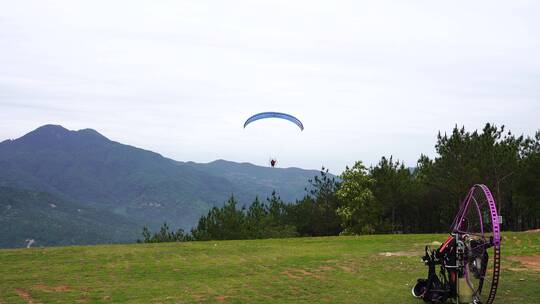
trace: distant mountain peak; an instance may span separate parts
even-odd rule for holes
[[[209,164],[235,164],[235,162],[222,159],[219,159],[209,162]]]
[[[58,125],[49,124],[39,127],[34,130],[15,140],[19,142],[34,142],[39,141],[37,142],[48,141],[56,141],[65,138],[69,135],[70,131],[62,126]]]
[[[248,162],[238,162],[221,159],[217,159],[206,164],[208,165],[219,166],[242,166],[259,167],[259,166],[256,165]],[[261,167],[262,168],[268,168],[266,167]]]
[[[66,134],[70,132],[69,130],[60,125],[48,124],[41,126],[36,129],[35,130],[28,133],[27,135],[30,134]]]
[[[82,129],[78,131],[76,131],[76,133],[84,135],[90,136],[107,140],[109,140],[109,139],[100,133],[93,129],[87,128],[86,129]]]
[[[6,141],[9,145],[10,142],[20,147],[21,145],[31,147],[38,149],[42,147],[48,147],[59,144],[65,145],[69,143],[71,145],[75,144],[78,145],[92,144],[109,142],[110,140],[93,129],[84,129],[77,131],[71,131],[60,125],[50,124],[45,124],[17,139]]]
[[[76,131],[70,130],[60,125],[46,124],[28,133],[24,137],[29,135],[38,136],[54,136],[58,138],[63,136],[78,135],[83,135],[88,136],[88,135],[105,139],[107,138],[95,130],[89,128],[83,129]]]

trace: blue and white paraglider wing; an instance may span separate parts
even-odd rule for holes
[[[264,112],[253,115],[249,118],[248,118],[244,124],[244,128],[251,123],[258,120],[262,119],[271,118],[275,118],[287,120],[295,124],[303,131],[304,127],[301,121],[295,117],[289,114],[277,112]]]

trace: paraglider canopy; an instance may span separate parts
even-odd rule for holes
[[[261,119],[272,118],[277,118],[287,120],[295,124],[303,131],[304,127],[301,121],[295,117],[289,114],[277,112],[264,112],[253,115],[249,118],[248,118],[244,124],[244,128],[248,125],[253,122]]]

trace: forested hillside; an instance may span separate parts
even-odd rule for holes
[[[166,158],[156,153],[115,142],[90,129],[71,131],[60,126],[46,125],[35,130],[18,139],[0,142],[0,186],[18,190],[5,192],[0,204],[1,209],[10,204],[7,199],[13,199],[28,207],[40,202],[18,194],[27,191],[31,193],[46,193],[70,204],[100,210],[102,218],[113,225],[118,222],[136,223],[137,227],[128,233],[119,225],[112,239],[129,242],[135,240],[134,232],[144,226],[157,227],[166,221],[173,227],[188,229],[197,223],[197,219],[214,206],[221,206],[232,193],[243,204],[249,204],[255,196],[265,197],[275,190],[283,194],[288,201],[303,197],[309,178],[318,171],[295,169],[267,168],[252,165],[220,161],[208,164],[185,163]],[[17,233],[17,242],[13,238],[14,234],[0,236],[2,244],[23,245],[23,238],[31,237]],[[86,242],[83,236],[75,242],[67,239],[60,241],[52,238],[44,242],[35,244],[92,243],[96,236]],[[13,225],[18,226],[31,218],[18,217],[10,219]],[[68,230],[77,230],[82,227],[74,228],[78,221],[72,221],[63,225]],[[34,226],[39,227],[41,222],[34,222]],[[103,234],[110,233],[103,227]]]
[[[232,197],[223,208],[214,208],[199,220],[198,226],[192,231],[192,237],[197,240],[337,235],[343,234],[406,233],[421,233],[448,232],[460,204],[473,184],[485,184],[491,189],[502,217],[502,229],[516,231],[540,228],[540,131],[531,137],[516,136],[503,128],[487,124],[482,131],[470,132],[456,127],[451,134],[439,134],[435,145],[437,154],[433,159],[422,154],[415,170],[411,170],[393,157],[382,157],[378,164],[368,168],[360,161],[349,167],[336,179],[323,170],[311,182],[309,195],[293,203],[286,203],[276,194],[265,201],[255,200],[246,210]]]
[[[124,217],[115,215],[105,210],[99,210],[87,205],[66,201],[47,193],[3,187],[0,187],[0,247],[21,247],[28,244],[38,246],[115,243],[135,238],[135,231],[139,229],[139,224]]]
[[[260,167],[244,163],[240,164],[221,160],[206,164],[184,163],[165,158],[158,154],[111,141],[93,130],[70,131],[58,126],[44,126],[18,139],[0,142],[0,209],[4,226],[0,246],[24,246],[26,239],[37,238],[39,245],[134,241],[144,225],[155,231],[165,221],[173,230],[183,228],[181,239],[231,239],[349,234],[446,232],[460,203],[473,183],[487,184],[495,196],[505,230],[526,230],[540,227],[540,132],[532,136],[516,136],[504,128],[487,124],[482,131],[469,131],[457,127],[449,134],[439,134],[435,146],[437,154],[432,158],[421,155],[413,171],[394,156],[382,157],[378,164],[367,168],[360,160],[336,177],[324,170],[320,172],[292,168],[284,169]],[[64,236],[59,231],[69,231]]]

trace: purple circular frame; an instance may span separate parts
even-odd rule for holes
[[[460,209],[457,214],[452,225],[452,232],[456,234],[471,234],[471,232],[462,230],[461,224],[466,215],[471,202],[474,203],[475,208],[479,217],[480,229],[481,230],[479,236],[485,239],[485,233],[493,233],[493,241],[492,241],[494,250],[493,255],[493,277],[491,283],[489,295],[485,304],[493,304],[498,286],[500,271],[500,247],[501,239],[499,218],[495,200],[488,187],[482,184],[475,184],[469,191],[466,197],[461,204]],[[484,195],[489,208],[489,212],[491,219],[491,227],[492,231],[484,231],[484,220],[482,217],[481,206],[478,205],[478,201],[474,197],[475,191],[480,190]]]

